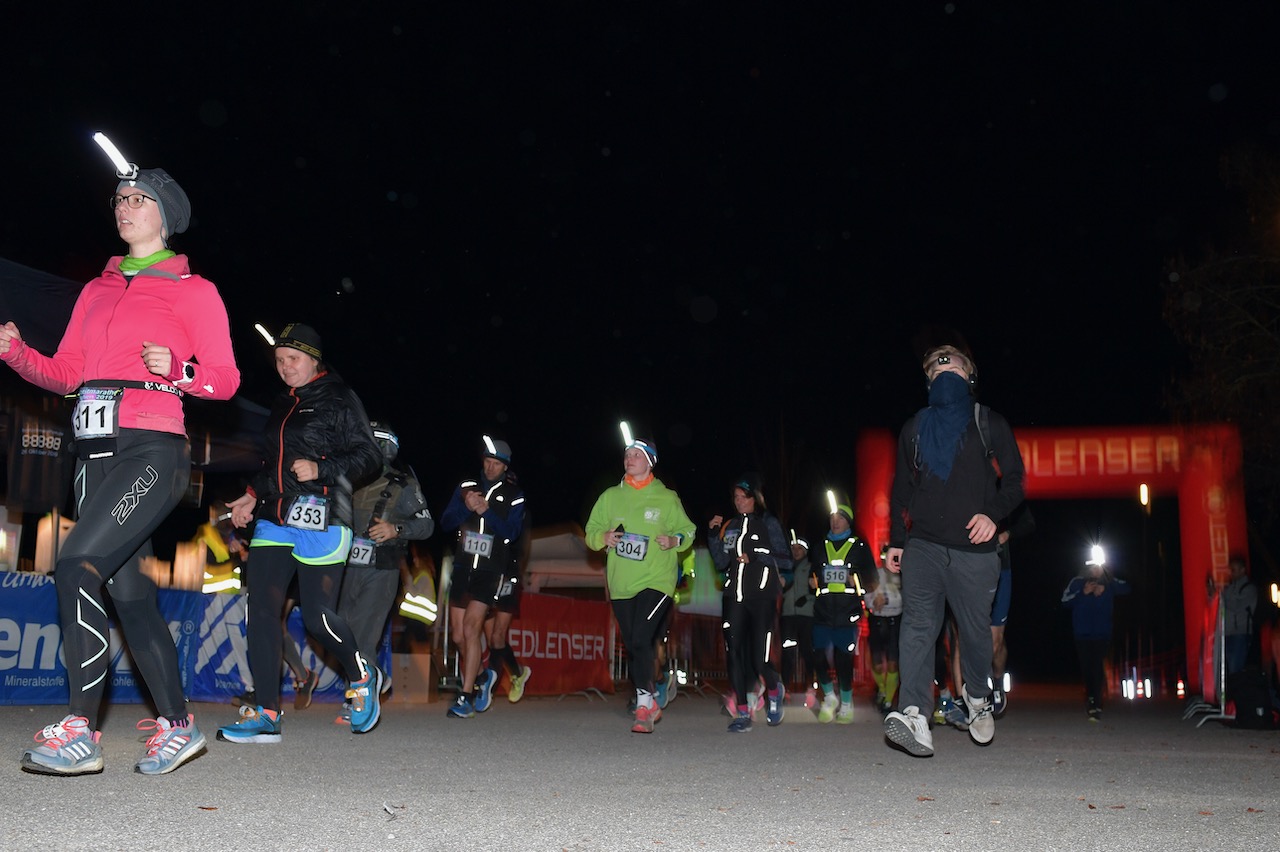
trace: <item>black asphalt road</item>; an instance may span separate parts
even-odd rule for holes
[[[1063,849],[1255,850],[1280,848],[1280,733],[1236,730],[1220,722],[1183,721],[1181,703],[1112,701],[1101,724],[1087,722],[1075,688],[1039,686],[1017,690],[989,748],[976,746],[958,729],[935,729],[936,756],[916,759],[886,745],[879,716],[863,705],[853,725],[820,724],[802,707],[791,707],[783,725],[730,736],[716,697],[678,696],[652,735],[631,734],[624,699],[528,698],[514,706],[499,698],[489,712],[467,721],[445,718],[446,704],[388,704],[378,729],[359,737],[334,724],[332,704],[286,714],[282,744],[250,746],[215,741],[216,726],[236,718],[230,706],[195,705],[196,720],[209,739],[208,752],[167,776],[147,777],[132,772],[144,746],[134,727],[144,707],[116,706],[103,722],[106,769],[101,775],[62,779],[21,772],[18,757],[39,728],[63,715],[60,707],[0,707],[0,731],[9,759],[0,840],[3,849],[235,850],[246,849],[752,850],[756,849],[895,850]]]

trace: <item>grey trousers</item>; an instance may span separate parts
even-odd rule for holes
[[[348,565],[343,580],[338,611],[348,625],[355,637],[356,645],[370,663],[376,663],[378,649],[390,612],[396,601],[400,585],[399,571]]]
[[[945,608],[949,604],[957,622],[960,646],[961,672],[970,695],[976,699],[991,695],[990,676],[993,649],[990,626],[991,607],[1000,572],[1000,564],[997,552],[977,553],[959,550],[919,539],[909,539],[902,554],[901,567],[903,610],[900,631],[900,674],[899,710],[914,705],[927,717],[935,705],[933,684],[935,643],[944,625]]]

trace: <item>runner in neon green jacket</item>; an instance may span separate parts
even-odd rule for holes
[[[696,527],[688,518],[677,494],[654,477],[651,469],[657,461],[656,447],[651,440],[632,440],[624,454],[625,476],[621,484],[607,489],[594,505],[585,529],[587,546],[595,550],[607,547],[607,582],[612,605],[629,661],[630,675],[636,690],[636,715],[632,731],[649,734],[662,714],[654,699],[654,642],[670,610],[679,571],[678,552],[692,543]]]

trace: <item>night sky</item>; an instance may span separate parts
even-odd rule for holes
[[[266,405],[280,386],[252,324],[312,323],[324,335],[327,359],[357,389],[372,417],[390,420],[438,512],[459,477],[473,473],[482,432],[509,439],[537,523],[583,520],[597,493],[620,476],[618,419],[659,443],[659,475],[681,491],[696,521],[727,507],[727,484],[742,470],[763,471],[766,495],[788,522],[817,532],[821,488],[853,488],[853,440],[860,429],[896,429],[925,399],[914,340],[931,324],[958,329],[976,354],[981,398],[1021,426],[1164,422],[1168,385],[1182,364],[1160,311],[1162,268],[1178,252],[1193,257],[1241,227],[1240,201],[1221,188],[1218,159],[1234,144],[1280,147],[1280,107],[1275,92],[1276,3],[937,4],[922,4],[626,4],[530,4],[489,12],[313,3],[239,19],[221,7],[170,9],[162,17],[35,20],[41,12],[18,11],[4,55],[7,187],[0,257],[82,281],[122,248],[107,212],[114,171],[89,137],[101,129],[139,166],[167,168],[191,195],[195,223],[172,244],[220,288],[230,313],[246,398]],[[1054,596],[1081,561],[1048,533],[1028,540],[1029,561],[1062,563],[1044,572]],[[1043,509],[1063,526],[1110,527],[1114,505]]]

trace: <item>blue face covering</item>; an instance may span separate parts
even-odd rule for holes
[[[937,374],[929,388],[929,406],[921,411],[918,422],[919,446],[921,458],[928,472],[944,481],[948,479],[963,436],[973,415],[968,381],[957,374],[949,371]]]

